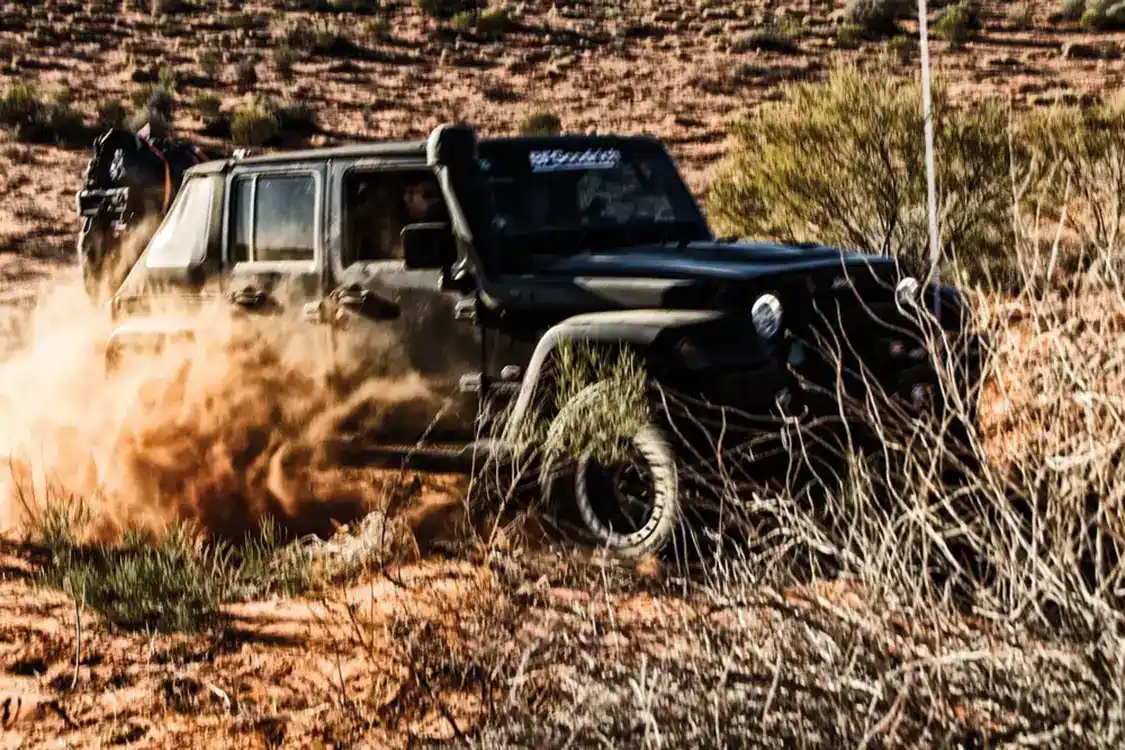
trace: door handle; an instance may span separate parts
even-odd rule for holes
[[[338,306],[369,318],[378,319],[395,319],[399,317],[400,310],[397,304],[361,287],[347,287],[338,291],[335,295]]]
[[[361,308],[372,296],[368,290],[364,289],[345,289],[340,291],[337,297],[338,304],[345,308],[357,309]]]

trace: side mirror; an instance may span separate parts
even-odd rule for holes
[[[406,269],[447,269],[454,260],[454,248],[453,237],[448,225],[440,222],[412,224],[405,226],[401,232],[402,244]]]

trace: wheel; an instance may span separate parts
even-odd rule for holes
[[[676,453],[667,435],[655,424],[648,422],[633,434],[620,437],[610,459],[596,458],[594,445],[585,446],[571,462],[565,462],[562,456],[549,454],[545,459],[540,479],[541,493],[562,526],[572,530],[579,540],[600,547],[612,556],[624,559],[633,559],[665,551],[682,523],[681,483]],[[599,394],[600,384],[594,384],[578,394],[552,422],[551,432],[556,433],[572,424]],[[554,445],[549,436],[547,445]]]

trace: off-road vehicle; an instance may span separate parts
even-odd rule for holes
[[[668,392],[730,415],[794,419],[833,412],[841,395],[864,397],[874,386],[909,413],[923,414],[937,366],[921,339],[933,331],[957,334],[962,301],[954,288],[918,282],[890,258],[821,247],[717,239],[662,142],[647,136],[581,135],[480,139],[469,125],[443,125],[421,142],[389,142],[211,161],[189,169],[175,204],[110,305],[116,322],[109,349],[111,362],[134,346],[192,333],[190,316],[179,322],[153,317],[158,299],[223,299],[241,313],[281,316],[320,331],[342,370],[362,371],[369,342],[396,336],[410,369],[446,399],[405,434],[368,436],[373,447],[390,455],[500,457],[518,455],[529,439],[545,446],[560,426],[590,425],[582,410],[611,392],[605,382],[580,384],[559,404],[560,358],[578,346],[632,358],[643,375],[648,408],[627,436],[616,467],[579,447],[565,464],[547,456],[540,489],[595,542],[623,556],[656,550],[667,543],[680,520],[684,454],[694,437],[669,421]],[[828,356],[816,340],[835,344],[838,357]],[[501,422],[482,432],[484,420]]]
[[[96,302],[103,293],[112,293],[129,271],[128,259],[120,259],[119,250],[129,233],[145,231],[145,220],[162,218],[176,197],[186,170],[206,160],[205,154],[192,143],[173,139],[150,137],[143,127],[138,133],[112,128],[98,136],[93,145],[93,153],[86,166],[83,185],[75,197],[77,213],[82,222],[77,243],[77,256],[87,292]],[[142,248],[152,234],[148,236],[134,235],[133,241]]]

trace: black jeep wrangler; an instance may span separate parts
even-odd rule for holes
[[[864,394],[874,385],[917,415],[934,413],[924,403],[937,374],[929,349],[921,343],[928,330],[955,336],[962,320],[960,296],[949,287],[920,283],[890,258],[841,252],[834,248],[717,240],[662,143],[653,137],[584,135],[480,140],[468,125],[443,125],[425,141],[350,146],[207,162],[189,170],[173,207],[110,305],[116,322],[108,357],[168,336],[191,336],[190,323],[157,319],[155,301],[166,297],[223,299],[240,313],[281,315],[322,332],[342,370],[362,370],[366,342],[394,334],[411,369],[447,400],[404,434],[368,436],[389,456],[512,457],[545,436],[530,426],[577,424],[602,384],[579,388],[566,403],[550,403],[560,352],[576,344],[631,356],[641,365],[652,408],[624,439],[623,466],[611,467],[581,449],[565,465],[548,455],[537,486],[588,538],[622,556],[650,552],[667,544],[681,520],[684,443],[694,440],[687,430],[669,424],[666,392],[678,393],[700,406],[755,417],[832,413],[839,394]],[[830,357],[816,342],[836,342],[837,358]]]

